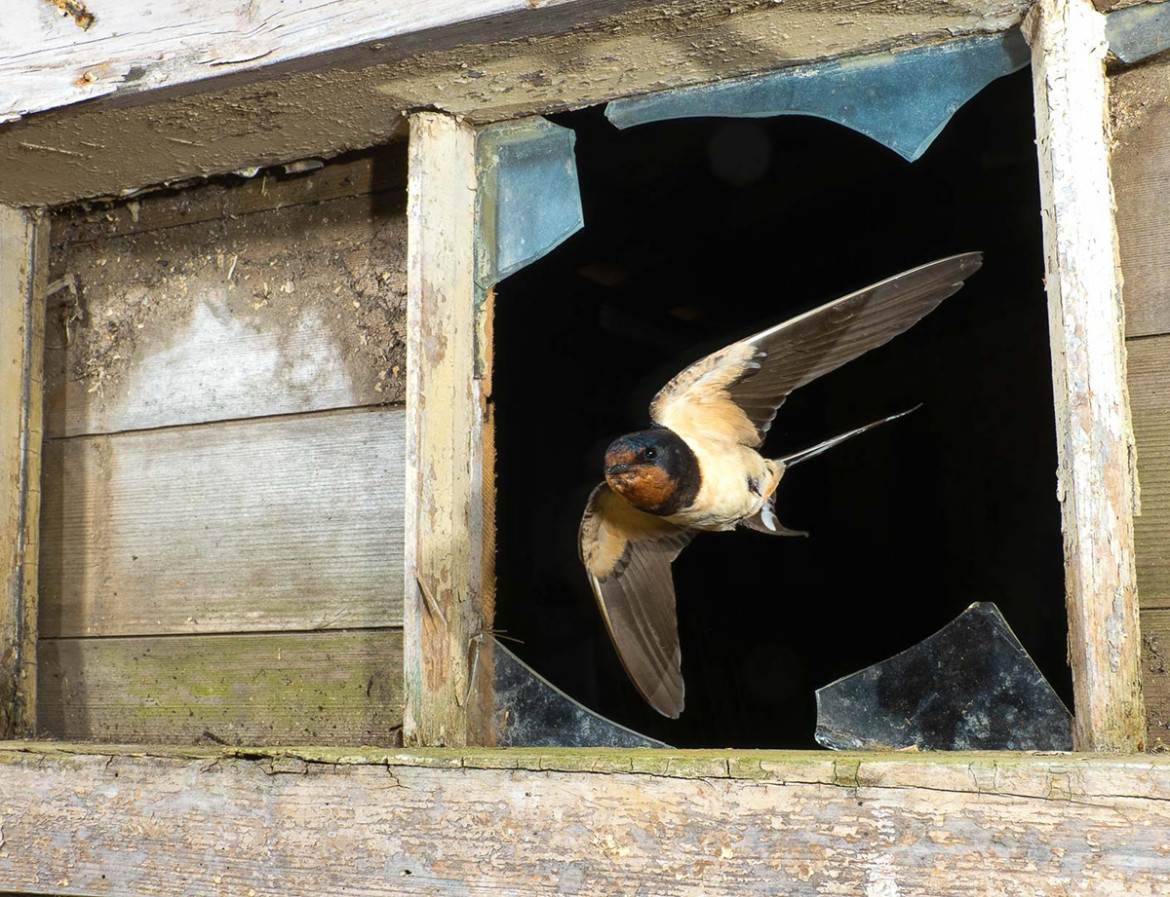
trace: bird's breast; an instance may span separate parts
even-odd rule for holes
[[[667,518],[672,522],[692,528],[717,531],[733,529],[739,521],[756,513],[778,485],[781,472],[775,463],[765,459],[752,449],[729,441],[684,437],[700,464],[701,484],[693,503]]]

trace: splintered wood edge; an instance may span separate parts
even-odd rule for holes
[[[26,211],[0,205],[0,588],[0,736],[30,734],[35,730],[37,614],[41,456],[43,400],[44,299],[48,260],[48,220],[40,210]]]
[[[625,774],[678,779],[725,779],[784,784],[818,784],[848,788],[921,788],[929,790],[1067,800],[1100,796],[1170,799],[1170,754],[1142,754],[1038,752],[839,752],[789,750],[565,748],[407,748],[288,746],[180,746],[39,741],[0,741],[0,767],[31,761],[68,763],[71,759],[104,758],[129,762],[189,762],[202,769],[208,762],[270,765],[292,760],[324,768],[373,767],[457,770],[508,770],[537,773]]]
[[[483,505],[485,464],[490,464],[490,426],[485,421],[485,384],[476,378],[476,354],[482,316],[488,312],[474,282],[477,172],[474,129],[442,113],[422,112],[411,118],[408,200],[407,423],[404,574],[405,668],[407,695],[404,736],[409,744],[458,745],[488,741],[489,671],[478,659],[481,638],[490,624],[490,585],[484,585],[485,560],[492,552],[491,531]]]
[[[1105,20],[1087,0],[1039,0],[1023,24],[1032,52],[1058,452],[1058,493],[1061,499],[1070,654],[1075,698],[1074,742],[1079,749],[1133,751],[1145,744],[1146,724],[1142,697],[1133,522],[1138,503],[1134,444],[1126,379],[1123,311],[1120,299],[1120,266],[1109,161]]]

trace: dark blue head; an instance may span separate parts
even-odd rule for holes
[[[697,494],[701,481],[698,461],[691,449],[677,434],[666,428],[654,428],[625,435],[611,443],[605,454],[605,475],[608,486],[639,509],[656,515],[669,515],[689,506]]]

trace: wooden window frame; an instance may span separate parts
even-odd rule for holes
[[[1145,747],[1133,539],[1137,494],[1109,161],[1103,18],[1086,0],[1038,0],[1023,23],[1032,51],[1049,306],[1077,751],[1121,756],[835,754],[757,751],[493,750],[468,746],[490,741],[491,675],[475,660],[476,641],[491,628],[492,605],[491,294],[474,286],[476,132],[491,125],[433,111],[411,116],[406,561],[407,749],[201,749],[105,747],[34,742],[37,520],[39,511],[40,372],[48,221],[42,208],[0,207],[0,583],[0,738],[16,739],[0,746],[0,889],[80,894],[113,888],[154,893],[200,893],[221,886],[274,895],[295,888],[339,893],[451,891],[472,881],[533,892],[622,889],[638,874],[667,886],[693,878],[709,893],[775,893],[777,885],[835,881],[844,893],[896,893],[899,888],[978,894],[1042,889],[1051,874],[1073,873],[1088,891],[1151,890],[1169,874],[1163,848],[1170,821],[1170,759],[1136,754]],[[1020,861],[1021,825],[1045,858]],[[220,854],[227,831],[254,831]],[[324,844],[335,845],[344,863],[322,863]],[[119,862],[127,849],[144,850],[145,863]],[[938,851],[938,865],[920,862],[921,844]],[[1126,869],[1108,859],[1126,851]]]

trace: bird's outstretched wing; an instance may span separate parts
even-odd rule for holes
[[[840,298],[742,340],[697,361],[673,378],[655,397],[650,408],[653,422],[681,433],[706,433],[732,439],[750,447],[760,446],[778,409],[789,393],[906,331],[961,287],[965,279],[980,267],[983,254],[976,252],[944,258],[910,270]]]
[[[671,563],[695,535],[658,517],[639,511],[602,483],[591,494],[580,527],[580,552],[612,641],[627,673],[645,700],[666,717],[677,718],[684,708],[684,692]]]

